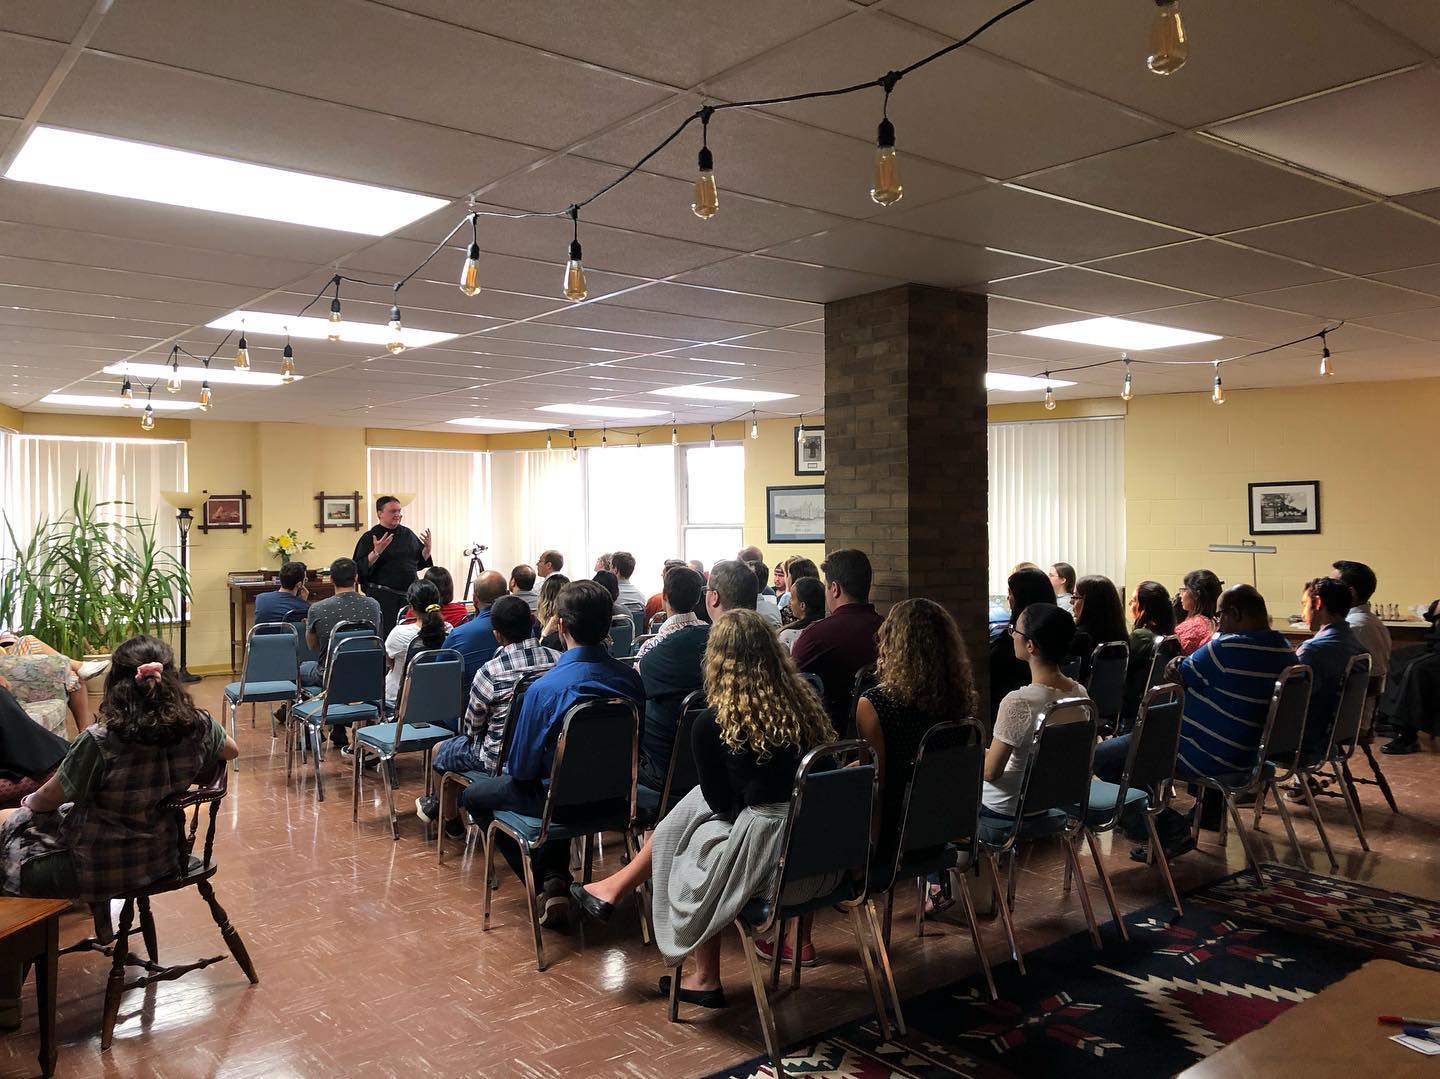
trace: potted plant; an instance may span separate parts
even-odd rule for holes
[[[139,633],[156,633],[177,617],[181,592],[189,588],[187,576],[174,554],[159,542],[155,520],[134,513],[132,502],[95,502],[86,476],[80,476],[73,487],[70,507],[54,518],[43,517],[23,542],[7,516],[4,521],[14,556],[0,562],[0,619],[8,618],[15,630],[32,634],[62,653],[75,658],[107,658],[116,646]]]

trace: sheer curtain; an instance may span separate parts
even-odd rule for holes
[[[506,575],[515,564],[533,564],[537,556],[546,549],[557,549],[565,557],[564,574],[573,579],[592,576],[593,555],[587,557],[586,530],[586,487],[582,461],[573,459],[570,450],[545,451],[502,451],[490,453],[491,502],[489,551],[485,563]]]
[[[1004,596],[1009,571],[1017,561],[1032,561],[1046,569],[1055,561],[1069,561],[1080,575],[1101,574],[1125,588],[1125,529],[1123,420],[1117,418],[990,425],[988,433],[990,552],[989,587],[991,594]]]
[[[489,516],[487,455],[477,452],[370,448],[368,452],[369,504],[382,494],[413,495],[413,499],[405,508],[405,524],[420,535],[428,527],[432,533],[432,557],[435,564],[448,569],[455,579],[457,599],[466,579],[468,560],[462,553],[475,542],[485,542]]]
[[[587,485],[587,543],[584,554],[587,570],[600,553],[624,550],[634,555],[637,564],[632,583],[648,595],[661,591],[663,560],[680,556],[681,548],[678,524],[676,470],[679,454],[675,448],[665,445],[644,447],[625,446],[583,451]]]

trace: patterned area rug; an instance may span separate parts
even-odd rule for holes
[[[818,1079],[998,1079],[1002,1077],[1064,1075],[1069,1079],[1173,1075],[1254,1029],[1376,956],[1440,970],[1440,903],[1275,865],[1266,867],[1271,882],[1261,891],[1248,873],[1217,881],[1188,898],[1185,917],[1176,921],[1169,905],[1150,907],[1126,918],[1132,941],[1122,945],[1112,927],[1102,923],[1105,950],[1096,952],[1083,932],[1026,955],[1028,975],[1022,979],[1009,962],[995,969],[1000,1000],[991,1003],[979,978],[957,983],[903,1002],[909,1033],[886,1043],[873,1019],[855,1022],[791,1048],[786,1057],[787,1074]],[[767,1059],[758,1057],[706,1079],[774,1079]],[[969,938],[956,934],[956,948]]]

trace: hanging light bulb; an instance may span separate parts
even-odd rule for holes
[[[755,416],[754,410],[752,410],[752,422],[750,428],[750,437],[753,441],[759,438],[759,433],[758,422]]]
[[[480,293],[478,258],[480,254],[476,229],[477,216],[472,212],[471,216],[472,230],[472,240],[460,273],[459,286],[462,293],[468,297],[472,297]]]
[[[641,432],[637,431],[636,434],[636,447],[637,449],[642,447],[642,439]]]
[[[291,384],[295,378],[295,366],[292,346],[288,338],[282,352],[281,377],[282,384]]]
[[[183,387],[178,363],[178,346],[173,346],[170,359],[171,373],[166,384],[166,391],[172,394],[178,393]]]
[[[569,211],[572,221],[572,239],[569,246],[568,260],[565,269],[563,284],[563,294],[566,299],[576,302],[584,301],[589,293],[583,266],[581,245],[578,239],[578,207],[572,206]]]
[[[340,274],[335,274],[332,280],[334,295],[330,303],[328,319],[330,326],[327,336],[329,341],[334,342],[341,340],[340,325],[342,319],[341,304],[339,295],[342,278]]]
[[[575,432],[572,428],[568,433],[572,458],[572,460],[578,460],[578,446],[575,435]]]
[[[234,363],[234,369],[238,371],[250,371],[251,365],[248,344],[242,327],[241,335],[238,342]]]
[[[403,337],[403,328],[400,310],[397,303],[391,308],[388,326],[389,336],[386,344],[387,350],[393,354],[401,354],[406,347]]]
[[[134,395],[132,383],[128,375],[124,379],[120,392],[121,404],[122,408],[132,408]]]
[[[608,444],[608,437],[606,428],[602,425],[602,437],[600,443],[600,449],[605,449]]]
[[[208,411],[212,402],[212,393],[208,380],[203,380],[198,400],[201,411]]]
[[[148,432],[153,430],[155,426],[155,419],[153,406],[147,402],[146,408],[143,413],[140,426],[142,430]]]
[[[898,73],[890,72],[882,83],[885,92],[883,117],[877,129],[876,150],[873,184],[870,194],[873,201],[881,206],[888,206],[900,200],[903,195],[898,154],[895,148],[895,129],[888,117],[888,101],[894,86],[899,79]]]
[[[1326,341],[1326,332],[1322,331],[1320,335],[1322,343],[1322,351],[1319,372],[1322,377],[1331,377],[1335,374],[1331,360],[1331,354]]]
[[[1053,388],[1049,381],[1051,374],[1047,371],[1044,376],[1046,381],[1044,400],[1044,408],[1052,412],[1056,407],[1056,403],[1053,392]]]
[[[1223,405],[1226,400],[1226,396],[1220,372],[1220,365],[1217,361],[1215,364],[1215,373],[1213,381],[1212,400],[1216,405]]]
[[[1133,383],[1131,369],[1131,361],[1128,354],[1121,354],[1125,364],[1125,370],[1121,394],[1122,400],[1127,402],[1131,400],[1133,396]]]
[[[712,110],[708,106],[701,111],[702,131],[702,146],[698,154],[698,172],[694,186],[694,200],[692,204],[692,211],[699,219],[708,220],[718,212],[718,193],[714,173],[713,155],[708,146],[708,124]]]
[[[710,427],[709,448],[714,450],[716,447],[716,441],[713,423]]]
[[[802,419],[801,423],[796,429],[796,440],[797,446],[803,446],[805,435],[805,427]]]
[[[547,430],[545,447],[548,452],[553,449],[552,433]]]
[[[672,422],[671,443],[672,447],[676,447],[679,445],[678,434],[678,427],[674,425],[674,419],[672,415]]]
[[[1188,39],[1181,16],[1179,0],[1155,0],[1157,9],[1151,28],[1151,51],[1147,58],[1147,66],[1151,72],[1161,75],[1171,75],[1183,67],[1188,57]]]

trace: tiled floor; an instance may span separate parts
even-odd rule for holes
[[[98,1036],[107,961],[97,955],[73,955],[62,962],[59,992],[60,1075],[185,1077],[458,1076],[696,1076],[761,1052],[761,1037],[733,933],[727,936],[726,979],[734,1003],[725,1012],[682,1011],[682,1024],[669,1024],[654,984],[663,970],[654,949],[640,946],[634,914],[624,910],[609,927],[589,929],[583,954],[572,937],[547,932],[549,970],[537,974],[519,886],[505,874],[490,934],[480,934],[479,869],[457,855],[438,868],[412,809],[421,780],[417,763],[402,764],[402,839],[392,841],[379,806],[379,783],[367,781],[358,824],[350,822],[349,774],[337,754],[326,761],[327,802],[316,804],[312,777],[286,784],[283,745],[242,714],[240,770],[233,776],[217,840],[217,893],[248,946],[262,981],[252,988],[232,960],[125,998],[113,1048],[102,1056]],[[1392,817],[1373,787],[1363,792],[1374,853],[1362,854],[1336,803],[1324,808],[1344,875],[1428,896],[1440,896],[1440,751],[1425,739],[1425,753],[1383,760],[1405,815]],[[847,924],[832,914],[816,930],[823,964],[806,972],[800,992],[775,995],[782,1037],[789,1041],[870,1009]],[[898,900],[893,955],[903,993],[965,976],[975,968],[967,935],[951,924],[935,924],[921,941],[906,932],[912,908],[908,898]],[[1025,859],[1016,913],[1027,949],[1084,928],[1076,897],[1062,897],[1058,853],[1046,845]],[[217,954],[224,948],[201,900],[188,891],[155,902],[163,961]],[[1129,861],[1123,841],[1107,857],[1124,910],[1161,900],[1162,890],[1149,870]],[[1213,835],[1205,848],[1176,862],[1182,890],[1241,866],[1235,839],[1222,857],[1214,853]],[[35,1018],[29,1001],[24,1029],[0,1042],[0,1072],[9,1077],[36,1074]],[[77,912],[62,924],[62,945],[86,934],[89,919]],[[993,962],[1005,956],[1004,934],[997,922],[983,928]],[[1302,819],[1298,826],[1317,870],[1326,869],[1312,830]],[[216,708],[220,679],[196,686],[199,703]],[[1284,835],[1271,813],[1267,836]]]

